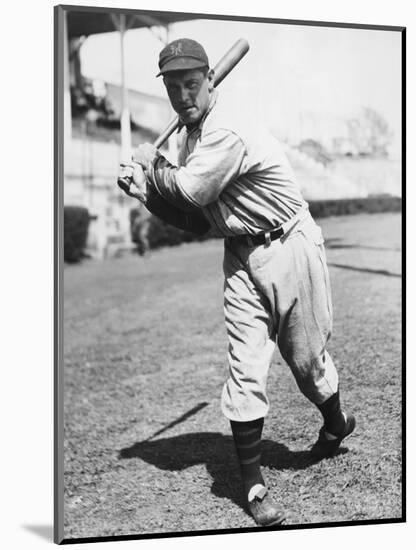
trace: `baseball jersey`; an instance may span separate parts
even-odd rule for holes
[[[186,212],[201,208],[215,235],[232,236],[244,234],[255,234],[272,230],[291,218],[302,208],[307,207],[286,156],[279,142],[265,129],[246,113],[233,114],[220,101],[218,93],[214,90],[209,108],[197,127],[186,132],[180,150],[177,167],[172,166],[163,156],[157,158],[148,174],[150,181],[164,198]]]

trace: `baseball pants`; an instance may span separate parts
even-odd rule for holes
[[[224,385],[221,402],[222,411],[229,420],[248,421],[267,416],[269,405],[266,389],[267,378],[273,353],[277,344],[282,356],[289,366],[302,393],[313,403],[321,404],[338,390],[338,376],[332,360],[326,349],[332,326],[332,310],[330,286],[322,232],[309,213],[289,233],[267,245],[252,246],[243,238],[226,238],[224,246],[224,312],[229,345],[228,351],[229,377]]]

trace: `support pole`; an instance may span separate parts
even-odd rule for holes
[[[125,56],[125,36],[127,28],[126,27],[126,14],[119,14],[119,24],[121,56],[121,77],[122,99],[121,126],[121,156],[123,160],[130,160],[132,152],[131,126],[130,123],[130,112],[128,102],[128,91],[126,87]]]

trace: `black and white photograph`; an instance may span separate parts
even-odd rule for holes
[[[286,530],[405,522],[403,389],[404,385],[402,276],[403,256],[405,26],[337,23],[173,11],[169,11],[72,6],[54,7],[55,41],[55,505],[54,542],[66,543],[266,531]]]

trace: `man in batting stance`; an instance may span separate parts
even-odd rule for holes
[[[271,498],[260,469],[262,428],[269,406],[266,390],[267,375],[276,343],[290,368],[301,391],[322,413],[323,425],[310,453],[316,460],[334,455],[344,438],[354,430],[355,418],[341,411],[337,372],[326,347],[331,332],[332,310],[328,273],[321,229],[314,222],[286,157],[278,141],[249,116],[249,106],[242,106],[239,116],[233,116],[223,105],[214,84],[206,53],[200,44],[190,39],[179,39],[166,46],[160,53],[159,69],[171,103],[186,131],[176,167],[170,164],[154,146],[145,143],[134,152],[132,166],[124,166],[122,173],[131,182],[128,194],[140,199],[150,211],[177,227],[201,233],[209,231],[224,238],[224,312],[229,345],[228,352],[229,375],[222,392],[222,411],[230,421],[240,466],[247,505],[257,524],[264,526],[279,524],[286,518],[284,512]]]

